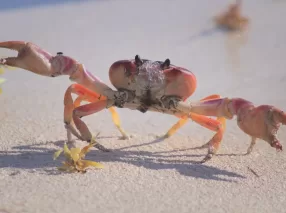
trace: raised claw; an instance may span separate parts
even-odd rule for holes
[[[219,98],[215,99],[207,100],[189,104],[182,102],[179,103],[177,109],[185,113],[195,113],[201,115],[208,116],[212,116],[223,117],[227,119],[231,119],[235,116],[237,116],[237,124],[241,130],[252,138],[251,143],[247,151],[247,154],[251,153],[255,144],[257,139],[260,139],[265,141],[272,147],[276,148],[277,151],[282,151],[282,146],[277,136],[277,132],[279,129],[281,124],[286,126],[286,114],[281,110],[273,106],[269,105],[261,105],[256,107],[253,103],[244,99],[240,98]],[[219,147],[215,147],[214,152],[212,150],[213,147],[209,147],[209,154],[215,155],[215,154]],[[206,157],[207,159],[210,157]]]
[[[236,98],[231,101],[230,109],[233,113],[237,115],[237,123],[241,130],[247,134],[252,137],[251,145],[248,149],[248,155],[252,151],[256,138],[261,139],[267,142],[278,151],[282,151],[282,146],[279,141],[277,137],[277,132],[279,129],[281,124],[286,126],[286,114],[281,110],[273,106],[269,105],[262,105],[255,107],[252,103],[240,98]]]
[[[0,64],[21,68],[30,71],[39,75],[54,77],[60,75],[70,75],[76,70],[78,62],[70,57],[64,56],[62,54],[58,54],[54,56],[48,52],[42,49],[38,46],[30,42],[18,41],[7,41],[3,42],[0,42],[0,48],[4,48],[13,50],[18,51],[18,55],[15,57],[0,58]]]

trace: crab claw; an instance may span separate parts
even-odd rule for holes
[[[256,138],[261,139],[269,143],[271,147],[276,148],[277,151],[282,151],[282,146],[279,141],[277,137],[277,132],[279,129],[281,124],[286,126],[286,114],[281,110],[273,106],[267,105],[262,105],[255,107],[252,103],[240,98],[235,98],[237,99],[232,99],[231,106],[233,113],[237,115],[237,123],[240,128],[247,134],[252,137],[252,141],[250,146],[248,150],[248,155],[251,151],[256,142]]]
[[[13,57],[3,58],[0,59],[0,64],[15,67],[21,68],[30,71],[39,75],[53,77],[61,75],[69,75],[73,73],[77,66],[77,61],[69,57],[65,56],[60,52],[55,56],[53,56],[48,52],[42,49],[38,46],[30,42],[18,41],[6,41],[4,42],[0,42],[0,48],[4,48],[13,50],[18,51],[17,57]]]
[[[185,113],[194,113],[199,115],[210,116],[215,116],[219,118],[232,119],[235,115],[237,118],[237,124],[242,131],[251,137],[251,143],[248,149],[246,154],[250,154],[255,146],[257,139],[260,139],[265,141],[272,147],[276,148],[277,151],[282,151],[282,145],[277,137],[277,133],[279,129],[281,124],[286,126],[286,113],[276,107],[269,105],[264,105],[256,106],[251,102],[247,100],[240,98],[219,98],[213,99],[200,101],[195,103],[187,104],[184,102],[179,102],[176,108]],[[206,144],[209,149],[208,154],[203,162],[210,160],[216,153],[220,144],[221,138],[213,140],[211,144],[209,143]],[[206,147],[204,144],[203,148]]]

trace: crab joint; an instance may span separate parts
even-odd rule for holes
[[[78,66],[76,70],[70,76],[70,80],[77,83],[82,85],[88,89],[90,90],[106,97],[109,99],[113,99],[115,92],[108,86],[104,83],[97,77],[93,75],[87,70],[83,64],[78,64]]]
[[[232,119],[234,115],[231,111],[229,107],[231,103],[231,99],[227,98],[221,98],[217,99],[207,100],[188,104],[184,102],[179,102],[176,108],[184,113],[185,113],[189,114],[190,112],[206,116],[224,117],[228,119]]]

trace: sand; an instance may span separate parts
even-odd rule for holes
[[[0,99],[0,212],[18,213],[29,212],[34,213],[38,212],[125,213],[225,212],[240,213],[286,212],[286,191],[285,152],[278,153],[263,141],[259,141],[251,155],[243,156],[251,140],[237,127],[235,119],[227,121],[227,129],[218,155],[205,164],[197,164],[205,155],[208,150],[193,150],[192,148],[206,143],[212,136],[212,132],[190,121],[171,138],[156,143],[156,136],[163,134],[178,120],[172,116],[153,113],[142,113],[125,109],[118,109],[123,127],[133,137],[129,140],[119,140],[120,134],[113,125],[109,112],[105,110],[84,119],[94,134],[101,132],[99,141],[113,151],[109,153],[104,153],[94,149],[87,155],[88,159],[95,160],[104,164],[105,168],[100,170],[92,169],[85,174],[69,174],[57,172],[56,167],[60,165],[60,160],[53,161],[52,156],[55,151],[61,148],[66,140],[66,134],[63,122],[63,97],[66,89],[71,83],[67,77],[51,78],[42,77],[21,69],[10,71],[0,76],[6,79]],[[159,60],[170,58],[173,64],[184,66],[196,74],[198,81],[196,93],[188,100],[197,100],[211,94],[216,93],[226,97],[242,97],[252,101],[256,104],[271,104],[286,110],[286,98],[285,94],[286,72],[285,13],[286,1],[261,0],[245,1],[242,12],[251,19],[251,26],[248,32],[242,36],[232,35],[213,29],[212,17],[225,9],[230,1],[200,1],[188,0],[166,1],[160,0],[146,1],[108,0],[49,5],[44,5],[21,9],[0,10],[0,17],[2,25],[0,40],[19,40],[32,41],[52,53],[60,51],[83,62],[90,71],[99,77],[109,85],[108,72],[109,67],[115,60],[132,58],[137,54],[144,58]],[[286,140],[286,128],[282,127],[278,134],[283,145]],[[0,49],[0,55],[14,55],[17,53]],[[84,142],[76,141],[77,146],[85,146]]]

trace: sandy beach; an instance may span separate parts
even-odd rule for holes
[[[251,139],[239,129],[235,119],[227,121],[227,128],[218,154],[210,161],[204,164],[196,164],[206,156],[207,150],[195,150],[191,148],[204,144],[213,136],[212,132],[191,121],[170,138],[160,142],[156,141],[157,136],[164,134],[178,119],[173,116],[148,112],[144,114],[126,109],[118,109],[123,128],[132,136],[130,140],[120,140],[120,134],[112,122],[110,114],[107,110],[83,118],[94,134],[101,132],[98,141],[113,152],[105,153],[93,148],[86,158],[104,164],[104,169],[91,169],[85,174],[58,172],[56,167],[60,166],[61,160],[52,161],[53,153],[62,147],[67,138],[63,122],[63,99],[66,89],[72,82],[66,77],[48,78],[20,69],[6,71],[0,77],[8,80],[2,85],[3,92],[0,97],[0,213],[59,213],[77,212],[82,213],[185,213],[189,212],[210,213],[279,213],[286,212],[286,156],[285,151],[278,153],[265,142],[259,140],[251,155],[244,156]],[[155,60],[171,59],[171,63],[188,68],[196,75],[198,82],[197,90],[189,100],[194,101],[215,93],[225,97],[242,97],[258,105],[269,104],[286,110],[286,97],[284,93],[286,88],[286,48],[285,37],[286,1],[258,0],[244,1],[243,14],[252,20],[248,31],[243,34],[227,34],[214,28],[212,17],[225,10],[231,1],[223,0],[178,0],[174,1],[154,0],[95,0],[93,1],[73,1],[57,4],[22,5],[17,8],[12,8],[7,5],[0,9],[0,18],[2,22],[0,41],[13,40],[31,41],[53,54],[60,51],[84,63],[90,71],[112,87],[108,77],[108,69],[113,62],[122,59],[132,59],[137,53],[143,58]],[[282,145],[286,146],[286,129],[283,125],[278,133]],[[0,49],[0,56],[16,55],[16,52]],[[76,146],[83,146],[87,143],[76,140]]]

